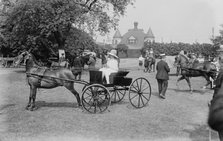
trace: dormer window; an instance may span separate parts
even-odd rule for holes
[[[128,39],[128,44],[136,44],[136,38],[132,36]]]

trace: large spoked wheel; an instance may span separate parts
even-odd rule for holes
[[[127,89],[125,86],[114,86],[112,90],[110,90],[111,98],[111,102],[114,103],[120,102],[124,97],[126,93]]]
[[[141,108],[145,106],[149,102],[151,95],[151,86],[148,80],[144,78],[138,78],[134,80],[131,84],[129,88],[129,99],[133,107],[137,108]]]
[[[82,105],[86,111],[90,112],[91,113],[101,113],[105,111],[109,106],[111,102],[110,99],[110,94],[107,88],[102,85],[98,84],[92,84],[94,85],[90,85],[85,88],[82,93]]]

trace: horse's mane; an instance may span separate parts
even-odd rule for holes
[[[41,66],[39,62],[37,60],[35,56],[31,53],[28,54],[30,54],[32,59],[34,63],[35,64],[40,67]]]
[[[189,61],[189,59],[184,55],[180,54],[180,56],[184,58],[188,63]]]

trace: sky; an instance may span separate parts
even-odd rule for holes
[[[155,37],[156,42],[171,42],[196,43],[194,42],[203,43],[211,43],[210,39],[212,35],[216,36],[219,35],[219,30],[223,28],[219,25],[223,24],[223,0],[136,0],[133,6],[129,5],[125,14],[126,15],[120,18],[118,29],[122,35],[130,29],[134,27],[134,22],[138,22],[138,28],[143,29],[146,34],[150,27],[151,28]],[[112,29],[110,33],[103,37],[98,36],[96,41],[104,41],[108,43],[111,42],[113,36],[115,31]]]

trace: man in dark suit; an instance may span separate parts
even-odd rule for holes
[[[156,68],[157,72],[156,77],[158,84],[159,96],[164,99],[165,99],[165,94],[168,86],[169,74],[168,74],[170,71],[170,69],[166,61],[165,60],[165,54],[160,54],[161,59],[157,64]]]

